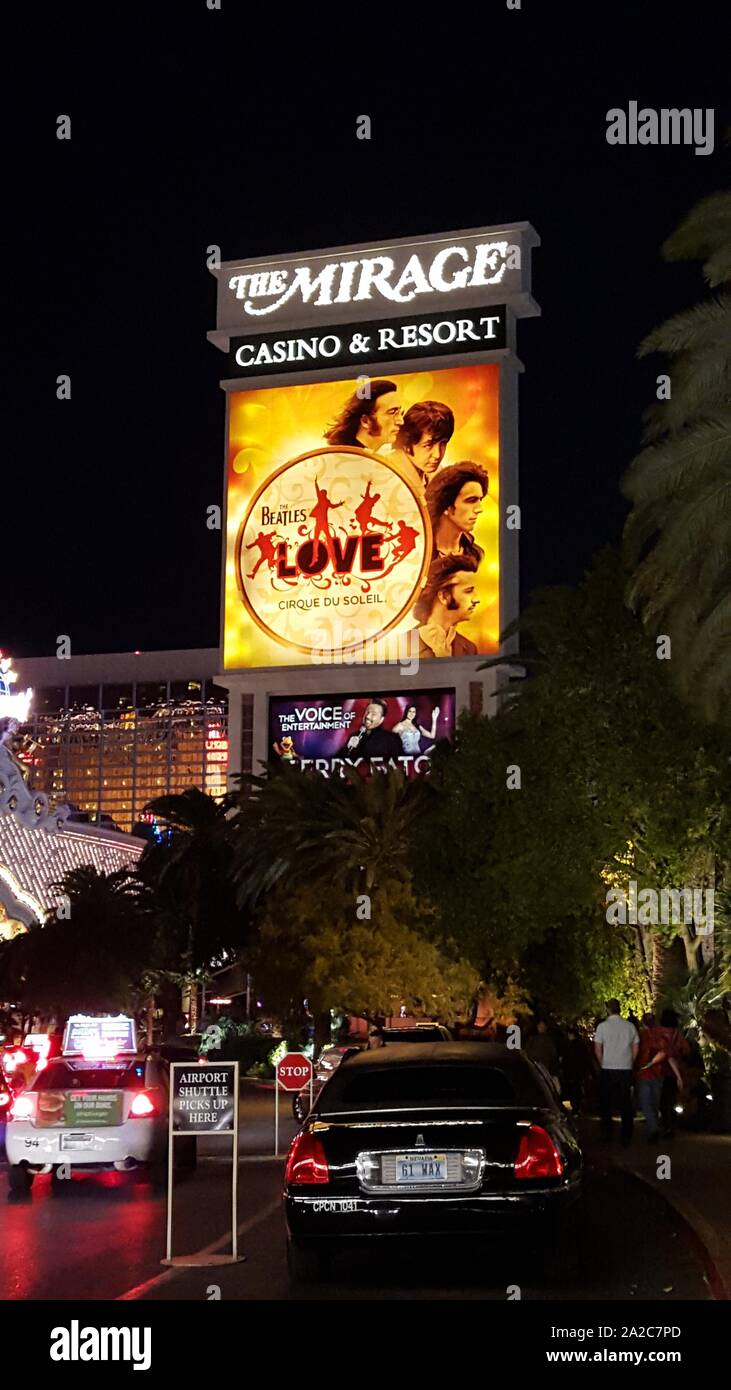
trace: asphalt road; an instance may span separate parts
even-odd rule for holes
[[[273,1152],[273,1093],[247,1087],[242,1101],[239,1182],[239,1241],[245,1260],[238,1265],[168,1271],[159,1264],[165,1252],[166,1195],[155,1191],[142,1173],[73,1177],[58,1196],[52,1195],[49,1178],[37,1178],[29,1198],[7,1200],[6,1168],[0,1169],[0,1298],[5,1299],[254,1299],[412,1299],[505,1300],[508,1285],[519,1285],[523,1299],[644,1300],[708,1299],[710,1294],[698,1251],[664,1200],[628,1172],[588,1159],[582,1272],[576,1282],[559,1286],[538,1279],[529,1255],[502,1245],[472,1250],[420,1245],[413,1253],[379,1252],[347,1255],[335,1262],[332,1283],[292,1294],[286,1273],[281,1192],[282,1161],[253,1155]],[[225,1138],[200,1145],[198,1170],[175,1187],[173,1253],[227,1252],[230,1226],[230,1167],[225,1155]],[[283,1104],[282,1142],[285,1146],[295,1129]]]

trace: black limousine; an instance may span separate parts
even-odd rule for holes
[[[582,1160],[578,1140],[547,1074],[521,1053],[496,1043],[398,1044],[348,1056],[323,1088],[288,1152],[285,1173],[288,1269],[294,1283],[327,1280],[331,1257],[362,1242],[435,1237],[501,1239],[537,1237],[556,1277],[565,1278],[575,1267]]]

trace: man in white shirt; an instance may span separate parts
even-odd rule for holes
[[[594,1038],[594,1048],[601,1069],[600,1084],[600,1111],[602,1136],[606,1138],[611,1138],[613,1110],[619,1109],[621,1120],[621,1141],[626,1147],[630,1144],[633,1130],[634,1110],[632,1091],[633,1075],[633,1064],[639,1049],[639,1036],[632,1022],[621,1017],[619,1000],[612,999],[607,1002],[608,1016],[597,1028]]]

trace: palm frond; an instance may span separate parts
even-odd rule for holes
[[[713,418],[705,420],[662,442],[643,449],[634,459],[622,480],[621,487],[624,496],[635,505],[651,504],[657,501],[665,502],[681,492],[693,493],[708,480],[712,480],[716,475],[731,477],[731,408]]]
[[[639,359],[658,351],[672,355],[687,351],[696,351],[712,344],[723,346],[727,341],[729,315],[731,311],[731,300],[728,295],[720,295],[680,312],[655,329],[643,339],[637,352]]]
[[[712,255],[717,247],[731,244],[731,191],[722,190],[709,195],[697,203],[684,218],[676,229],[666,240],[661,248],[662,255],[667,261],[690,260],[703,260]]]
[[[669,399],[653,403],[643,414],[643,438],[646,443],[653,443],[668,435],[677,434],[699,420],[723,416],[731,396],[731,347],[724,355],[715,346],[681,357],[671,368],[671,395]],[[729,327],[729,338],[731,343],[731,321]]]

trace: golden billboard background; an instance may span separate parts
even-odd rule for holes
[[[432,532],[423,496],[402,456],[387,446],[375,452],[329,446],[323,435],[363,379],[238,391],[229,396],[226,554],[224,592],[224,665],[226,669],[310,664],[328,640],[336,662],[340,648],[357,661],[358,634],[367,642],[398,640],[417,625],[411,610],[427,578],[432,556]],[[380,377],[396,383],[404,412],[417,403],[436,400],[452,409],[455,426],[436,477],[448,466],[468,460],[487,471],[490,485],[472,536],[484,554],[474,577],[479,606],[458,630],[483,656],[497,652],[499,644],[499,365],[482,364],[425,372],[399,373],[385,369]],[[368,485],[379,498],[365,527],[354,518]]]

